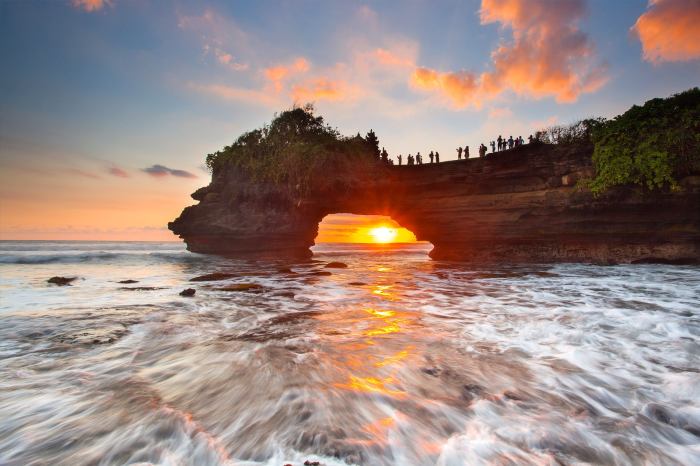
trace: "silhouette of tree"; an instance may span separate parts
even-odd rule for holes
[[[379,147],[379,141],[374,131],[372,129],[366,134],[365,141],[369,144],[376,159],[379,160],[381,153]]]

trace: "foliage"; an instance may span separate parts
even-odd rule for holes
[[[623,114],[594,128],[592,138],[595,145],[593,158],[597,176],[588,184],[594,194],[599,194],[616,185],[637,184],[650,190],[667,187],[678,188],[677,181],[678,177],[690,173],[700,162],[700,89],[695,88],[665,99],[658,98],[648,101],[642,106],[634,106]]]
[[[303,194],[313,185],[319,184],[313,178],[331,178],[333,174],[347,172],[350,167],[370,169],[374,162],[374,141],[370,141],[358,136],[348,138],[340,135],[337,130],[325,124],[323,117],[314,115],[313,105],[308,104],[303,107],[296,107],[276,115],[272,122],[260,128],[243,134],[230,146],[207,156],[206,165],[215,174],[224,167],[232,165],[251,173],[255,180],[284,185],[297,194]]]
[[[593,132],[598,128],[604,125],[607,121],[603,118],[588,118],[569,125],[563,125],[553,126],[537,132],[535,136],[536,141],[551,144],[571,145],[578,144],[586,144],[591,143]]]
[[[380,158],[379,141],[374,131],[370,130],[365,137],[365,139],[371,148],[374,155],[378,160]]]

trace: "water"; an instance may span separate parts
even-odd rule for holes
[[[309,460],[326,464],[400,465],[525,464],[700,464],[700,268],[683,266],[614,266],[564,265],[498,268],[483,268],[428,260],[424,244],[390,249],[335,245],[316,246],[314,262],[292,264],[238,261],[195,255],[172,243],[93,243],[1,242],[0,251],[0,465],[148,464],[177,465],[300,465]],[[224,281],[188,282],[191,277],[219,271],[237,274]],[[60,287],[45,283],[51,275],[79,276],[72,286]],[[216,290],[230,285],[253,283],[264,288],[246,292]],[[328,261],[343,261],[347,269],[323,269]],[[193,299],[177,295],[185,287],[197,288]],[[133,285],[116,283],[128,279],[139,281]],[[327,270],[333,275],[312,275]]]

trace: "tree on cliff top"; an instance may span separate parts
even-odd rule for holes
[[[640,106],[634,106],[624,113],[594,129],[592,139],[595,146],[593,157],[596,175],[589,185],[594,194],[599,194],[616,185],[637,184],[650,190],[667,187],[678,189],[677,180],[681,177],[690,173],[700,171],[700,89],[694,88],[664,99],[660,98],[653,99]]]
[[[344,137],[335,129],[324,123],[323,117],[314,115],[314,107],[309,104],[302,107],[296,107],[276,115],[270,123],[258,129],[244,133],[231,145],[215,153],[207,155],[206,165],[215,174],[226,166],[235,166],[250,173],[256,180],[287,185],[295,191],[304,191],[332,178],[335,174],[370,170],[376,163],[373,153],[373,147],[364,137]]]

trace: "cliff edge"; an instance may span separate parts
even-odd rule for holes
[[[592,145],[563,146],[547,144],[530,144],[477,159],[411,166],[387,166],[380,163],[338,166],[328,163],[316,166],[310,176],[324,182],[312,184],[307,188],[260,179],[246,167],[230,164],[215,168],[210,186],[199,189],[191,196],[200,203],[186,208],[168,227],[185,241],[189,251],[229,256],[308,257],[318,231],[318,224],[327,214],[342,213],[389,215],[419,238],[435,245],[430,257],[439,259],[510,263],[525,262],[586,262],[603,264],[646,262],[700,263],[700,173],[692,173],[680,179],[676,189],[648,191],[637,187],[615,187],[596,197],[588,190],[577,187],[577,182],[592,175]]]

